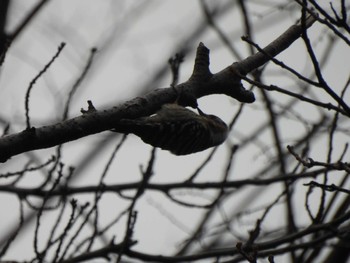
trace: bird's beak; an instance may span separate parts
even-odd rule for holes
[[[198,113],[202,116],[206,116],[208,115],[203,112],[203,110],[202,112],[198,106],[197,109]]]

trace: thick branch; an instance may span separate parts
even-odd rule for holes
[[[263,49],[263,52],[258,52],[253,55],[248,57],[239,63],[235,63],[231,66],[234,70],[238,70],[240,73],[244,75],[254,70],[268,62],[272,58],[276,56],[285,50],[296,40],[300,37],[304,29],[302,23],[292,26],[287,30],[280,36]],[[308,16],[305,22],[305,27],[307,28],[311,27],[316,20],[313,16]]]
[[[154,90],[142,97],[138,97],[119,106],[106,110],[91,110],[84,113],[83,115],[55,124],[38,128],[31,128],[18,133],[6,136],[0,139],[0,162],[5,162],[13,156],[32,150],[47,148],[51,147],[114,128],[120,119],[131,118],[135,118],[152,114],[158,110],[164,103],[171,103],[177,100],[180,105],[187,106],[196,107],[198,98],[208,95],[215,94],[223,94],[236,99],[241,102],[252,103],[255,99],[253,93],[244,89],[240,76],[246,74],[262,65],[287,48],[301,35],[302,29],[300,25],[294,25],[277,39],[264,48],[265,54],[260,52],[240,62],[234,63],[216,74],[212,74],[209,69],[209,50],[201,43],[199,44],[193,74],[189,80],[174,87]],[[312,17],[308,20],[307,27],[311,26],[314,21]]]

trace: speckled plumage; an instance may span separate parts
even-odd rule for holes
[[[213,115],[207,115],[198,109],[200,115],[184,107],[174,104],[165,104],[157,113],[151,116],[137,119],[124,119],[120,121],[120,125],[114,129],[114,131],[124,133],[132,133],[140,137],[144,142],[156,147],[169,151],[176,155],[184,155],[202,151],[211,147],[216,146],[224,142],[227,137],[228,131],[227,125],[219,118]]]

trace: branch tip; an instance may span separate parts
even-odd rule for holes
[[[202,81],[206,79],[209,79],[212,75],[209,68],[210,60],[209,56],[210,50],[201,42],[200,42],[197,49],[195,62],[194,69],[192,75],[190,79],[195,80],[199,79]]]

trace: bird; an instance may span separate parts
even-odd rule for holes
[[[169,103],[163,105],[156,113],[150,116],[133,119],[121,119],[113,130],[115,132],[123,133],[127,134],[132,133],[139,137],[146,143],[164,150],[167,150],[176,155],[186,155],[202,151],[221,144],[225,141],[228,135],[228,128],[225,122],[215,115],[206,114],[197,107],[198,114],[187,108],[174,103]]]

